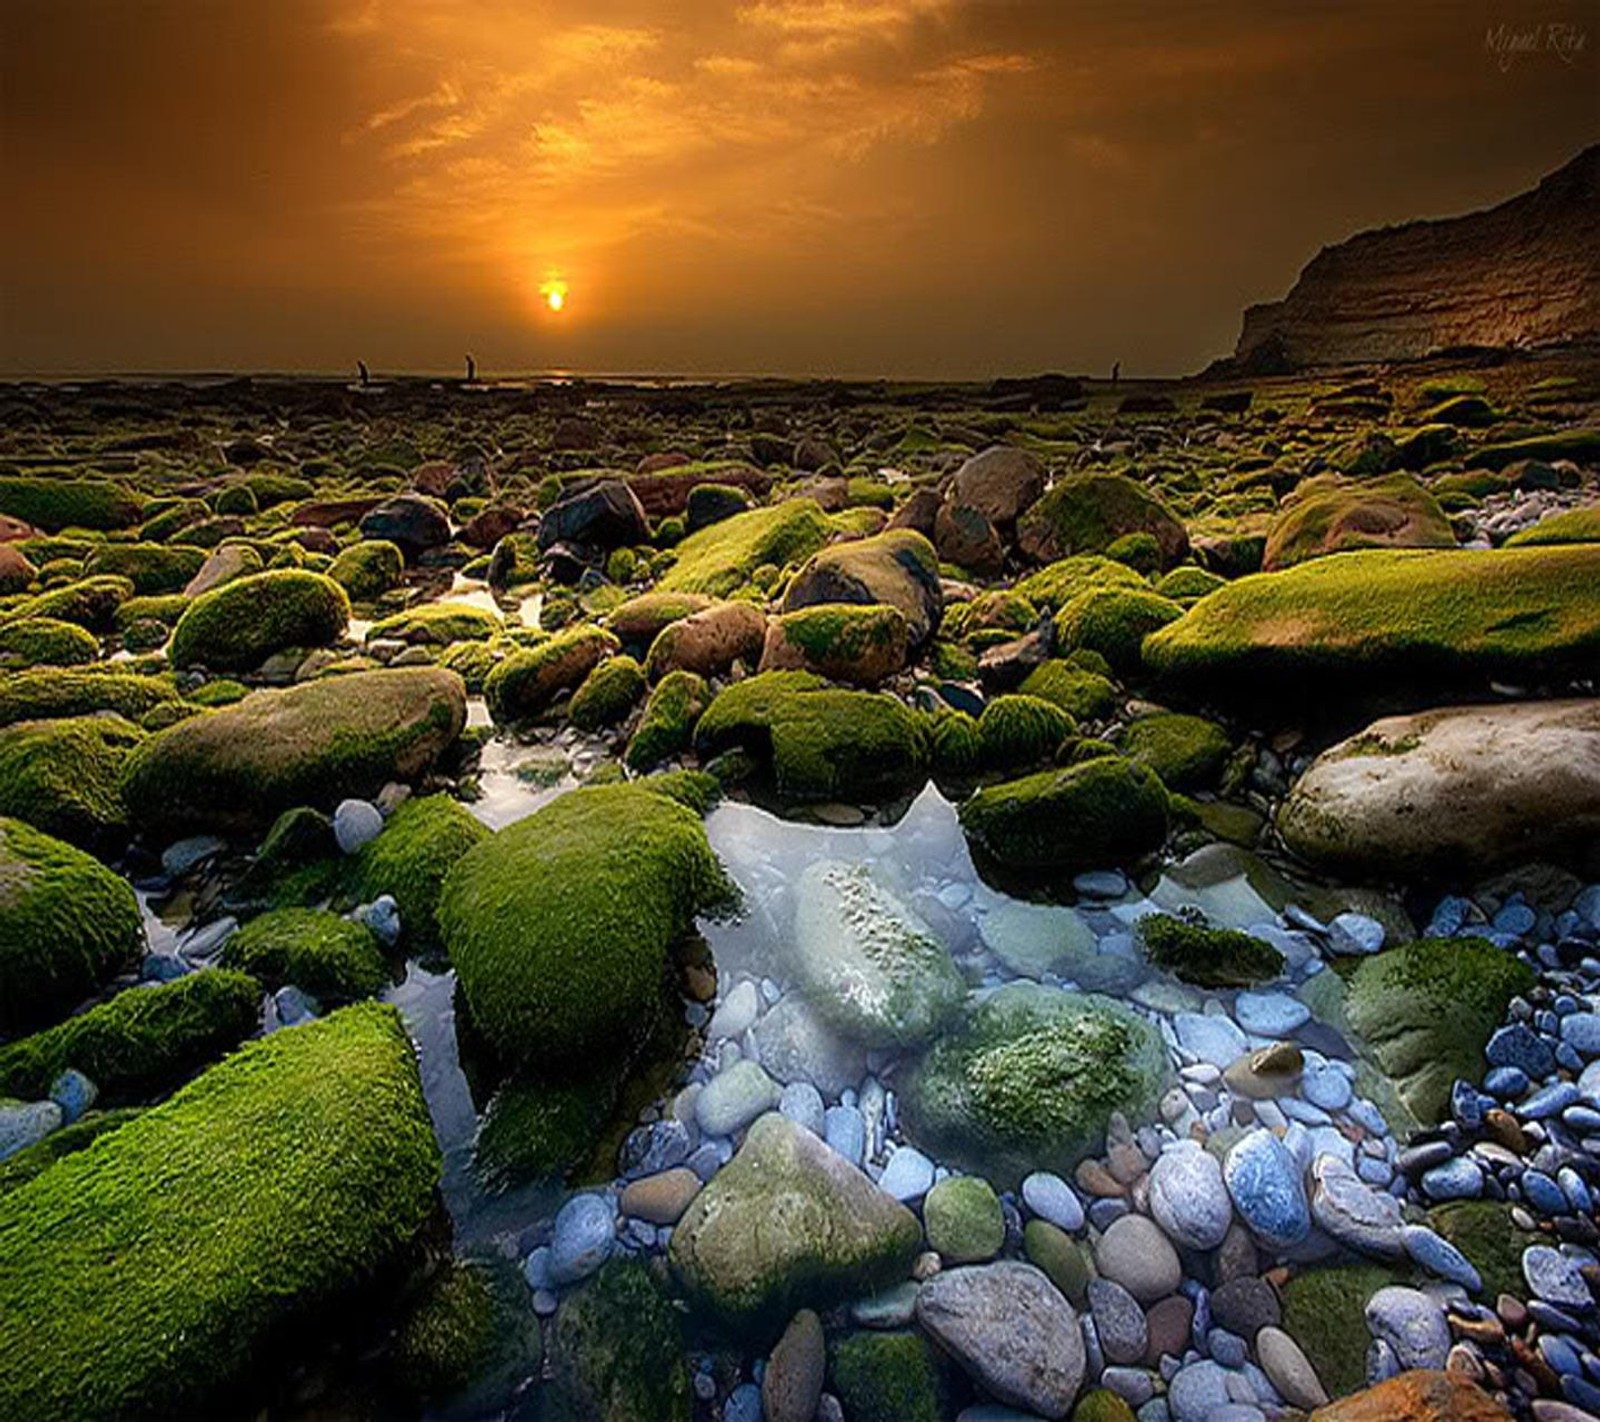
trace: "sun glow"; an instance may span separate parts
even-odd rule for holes
[[[565,308],[569,287],[565,281],[558,279],[550,279],[541,285],[540,292],[549,310],[557,314]]]

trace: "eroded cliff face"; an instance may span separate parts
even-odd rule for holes
[[[1248,307],[1234,357],[1248,368],[1267,370],[1326,364],[1415,358],[1455,346],[1528,347],[1600,336],[1600,146],[1595,144],[1527,192],[1489,209],[1443,220],[1425,220],[1365,232],[1323,250],[1305,268],[1285,300]]]

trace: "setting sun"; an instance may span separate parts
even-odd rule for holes
[[[566,304],[568,289],[566,282],[558,279],[553,279],[545,282],[539,289],[548,308],[553,312],[561,312]]]

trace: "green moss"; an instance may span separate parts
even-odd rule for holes
[[[24,666],[76,666],[94,662],[99,656],[100,648],[97,639],[85,629],[75,624],[47,617],[29,617],[15,622],[0,624],[0,666],[19,663]]]
[[[0,476],[0,512],[51,533],[68,527],[107,530],[129,527],[139,521],[143,500],[117,483],[105,480],[51,476]]]
[[[605,657],[620,649],[616,637],[597,627],[584,625],[565,631],[530,649],[516,652],[501,661],[485,679],[484,692],[492,718],[499,724],[530,718],[548,709],[562,693],[576,689]]]
[[[415,644],[445,646],[458,641],[484,640],[495,636],[501,629],[501,619],[495,614],[472,604],[444,601],[417,606],[375,623],[368,632],[368,640],[393,639]]]
[[[55,1131],[43,1139],[0,1162],[0,1197],[38,1176],[59,1160],[86,1148],[101,1136],[117,1129],[139,1114],[139,1108],[123,1108],[109,1111],[92,1110],[73,1123]]]
[[[677,561],[658,583],[664,592],[690,592],[725,597],[739,590],[758,566],[769,563],[780,566],[805,559],[825,544],[833,528],[819,506],[811,499],[792,499],[775,506],[733,516],[688,536],[677,547]]]
[[[1141,664],[1141,647],[1146,636],[1182,616],[1183,609],[1176,603],[1150,590],[1104,588],[1087,590],[1070,600],[1057,615],[1055,625],[1058,644],[1067,649],[1085,648],[1100,653],[1118,673],[1125,676],[1139,671]]]
[[[1116,562],[1124,564],[1144,576],[1151,576],[1162,570],[1163,554],[1161,545],[1152,533],[1140,531],[1126,534],[1112,542],[1105,550],[1105,556]]]
[[[1294,1275],[1282,1291],[1283,1328],[1300,1346],[1329,1394],[1337,1397],[1360,1389],[1366,1382],[1366,1355],[1372,1340],[1365,1321],[1365,1305],[1372,1295],[1386,1286],[1411,1284],[1411,1276],[1372,1263],[1311,1269]]]
[[[1600,505],[1590,505],[1567,510],[1541,519],[1537,524],[1513,534],[1506,542],[1507,547],[1539,546],[1578,543],[1600,543]]]
[[[981,629],[999,629],[1019,634],[1029,631],[1039,620],[1039,609],[1030,599],[1014,589],[997,589],[981,593],[968,604],[958,604],[947,612],[943,627],[946,632],[964,636]],[[960,626],[951,626],[952,619],[960,613]]]
[[[569,708],[569,719],[573,725],[586,732],[594,732],[624,722],[647,689],[644,671],[633,657],[618,655],[603,662],[592,671],[572,697]]]
[[[928,654],[928,664],[934,674],[945,679],[960,681],[971,681],[978,677],[978,659],[968,648],[941,638],[931,644]]]
[[[1136,1415],[1128,1402],[1119,1395],[1106,1388],[1095,1388],[1083,1395],[1076,1404],[1071,1415],[1071,1422],[1136,1422]]]
[[[473,1408],[480,1399],[491,1406],[537,1367],[540,1353],[539,1326],[528,1300],[527,1287],[514,1263],[496,1256],[449,1259],[430,1280],[396,1332],[393,1349],[397,1394],[407,1399],[452,1400],[450,1411]]]
[[[323,910],[291,907],[274,910],[254,919],[235,932],[224,945],[222,962],[250,974],[271,987],[292,984],[322,1001],[339,1002],[374,996],[389,983],[389,974],[376,940],[365,926]]]
[[[1155,1028],[1110,998],[1016,982],[983,999],[956,1030],[940,1039],[916,1064],[902,1088],[901,1107],[909,1137],[927,1151],[1010,1186],[1032,1169],[1070,1170],[1080,1159],[1102,1148],[1107,1120],[1118,1110],[1135,1122],[1152,1111],[1168,1076],[1168,1054]]]
[[[658,1013],[668,947],[691,928],[695,914],[725,900],[728,888],[697,814],[637,784],[573,790],[470,850],[447,875],[438,910],[440,929],[477,1028],[508,1062],[576,1063],[602,1045],[612,1054],[624,1043],[639,1041]]]
[[[141,543],[108,543],[96,549],[85,562],[84,571],[87,576],[109,575],[127,578],[133,585],[135,594],[144,596],[180,593],[205,562],[205,554],[198,549]]]
[[[610,1260],[590,1281],[564,1299],[554,1321],[550,1351],[553,1386],[566,1415],[576,1418],[603,1418],[610,1422],[689,1422],[692,1404],[682,1325],[677,1309],[643,1262],[624,1258]]]
[[[606,575],[609,581],[619,585],[625,585],[633,582],[638,572],[638,557],[632,548],[617,548],[612,551],[606,562]]]
[[[625,758],[628,768],[637,772],[650,769],[664,760],[689,749],[696,726],[711,698],[709,686],[702,676],[685,670],[675,670],[665,675],[651,692],[641,721],[629,743]]]
[[[259,504],[254,491],[243,483],[233,483],[218,491],[212,501],[212,507],[216,513],[224,515],[254,516],[259,510]]]
[[[978,721],[966,712],[944,709],[935,714],[929,725],[932,767],[936,775],[946,778],[960,779],[978,774],[984,766],[984,749]]]
[[[206,969],[165,984],[128,988],[110,999],[49,1029],[0,1048],[0,1090],[29,1100],[44,1097],[55,1077],[68,1068],[77,1069],[97,1085],[102,1105],[132,1104],[165,1095],[200,1068],[222,1057],[258,1029],[262,991],[252,976],[224,969]]]
[[[48,618],[69,622],[93,631],[110,631],[114,626],[118,608],[133,594],[133,584],[127,578],[111,575],[103,575],[73,582],[40,594],[20,604],[6,620],[29,618]]]
[[[1124,475],[1096,472],[1071,475],[1058,480],[1052,489],[1026,511],[1018,521],[1018,538],[1024,550],[1041,563],[1077,555],[1103,553],[1127,534],[1146,533],[1157,541],[1161,566],[1173,566],[1187,553],[1187,536],[1182,524],[1160,499]]]
[[[1093,1272],[1084,1247],[1055,1225],[1041,1218],[1034,1218],[1027,1221],[1023,1231],[1023,1246],[1027,1259],[1047,1275],[1060,1292],[1079,1310],[1086,1308],[1086,1289]]]
[[[1421,939],[1362,960],[1349,979],[1345,1011],[1354,1030],[1386,1075],[1395,1082],[1402,1100],[1423,1125],[1438,1121],[1447,1110],[1450,1090],[1457,1077],[1478,1084],[1485,1070],[1482,1050],[1513,996],[1531,989],[1534,972],[1513,955],[1482,939]]]
[[[653,591],[628,599],[611,611],[607,618],[607,626],[628,648],[640,651],[645,651],[665,627],[712,605],[712,600],[697,594],[667,593]]]
[[[1208,988],[1243,987],[1277,977],[1284,969],[1284,958],[1275,948],[1243,932],[1211,927],[1197,910],[1188,910],[1177,916],[1151,914],[1138,919],[1138,932],[1149,961],[1187,982]]]
[[[1600,429],[1579,428],[1560,431],[1486,445],[1476,451],[1472,457],[1475,463],[1494,471],[1521,459],[1537,459],[1548,462],[1567,458],[1581,464],[1592,464],[1600,459]],[[4,511],[2,498],[0,498],[0,511]]]
[[[10,1033],[33,1027],[70,1009],[110,977],[130,966],[142,949],[144,937],[138,903],[130,886],[92,857],[17,820],[0,818],[0,1030]]]
[[[829,1352],[828,1381],[852,1422],[940,1422],[949,1415],[953,1392],[949,1366],[922,1334],[914,1331],[871,1332],[861,1330],[842,1337]]]
[[[1433,495],[1404,473],[1376,479],[1345,480],[1329,475],[1308,480],[1293,492],[1269,530],[1262,564],[1268,571],[1279,570],[1331,553],[1366,548],[1453,548],[1456,541],[1449,522]]]
[[[144,542],[164,543],[182,529],[209,517],[210,509],[203,501],[196,499],[178,499],[161,508],[153,504],[147,511],[150,516],[140,529],[140,537]]]
[[[1078,720],[1102,720],[1114,714],[1119,703],[1118,689],[1106,676],[1074,666],[1065,660],[1051,659],[1042,663],[1027,675],[1020,688],[1023,694],[1050,702]]]
[[[387,892],[395,898],[406,938],[414,950],[435,948],[438,943],[436,912],[444,877],[457,860],[470,849],[490,836],[487,828],[447,794],[408,798],[389,818],[380,834],[361,849],[354,864],[350,889],[362,901],[370,901]]]
[[[277,471],[259,470],[243,477],[239,483],[253,494],[259,508],[264,510],[283,503],[307,500],[313,497],[316,491],[313,483],[307,479]]]
[[[880,604],[864,605],[839,603],[809,606],[784,614],[777,620],[786,644],[801,651],[807,669],[836,680],[875,683],[903,668],[908,653],[909,631],[905,616],[896,608]]]
[[[960,821],[970,840],[1001,865],[1022,871],[1070,873],[1080,869],[1131,862],[1159,848],[1167,832],[1167,795],[1158,778],[1149,770],[1117,755],[1102,755],[1084,762],[983,788],[959,808]]]
[[[854,507],[866,507],[892,511],[895,501],[894,487],[881,480],[865,477],[852,477],[847,480],[846,493],[848,503]]]
[[[501,1085],[488,1104],[474,1141],[472,1162],[474,1177],[484,1191],[498,1193],[549,1180],[570,1181],[578,1167],[589,1158],[617,1100],[620,1082],[616,1071],[592,1069],[577,1081],[510,1080]]]
[[[1226,580],[1215,574],[1193,565],[1186,565],[1170,571],[1155,584],[1155,591],[1164,597],[1184,603],[1195,601],[1224,586]]]
[[[361,603],[370,602],[402,584],[404,574],[404,559],[398,546],[385,540],[362,540],[341,551],[328,569],[328,575],[343,587],[351,601]]]
[[[0,815],[14,816],[49,834],[89,847],[127,824],[120,792],[120,777],[128,752],[145,738],[141,730],[114,714],[16,723],[0,729]]]
[[[983,1263],[999,1254],[1005,1242],[1005,1221],[1000,1202],[989,1183],[980,1177],[953,1175],[939,1181],[928,1192],[922,1209],[928,1241],[947,1264]]]
[[[911,788],[927,773],[929,749],[924,725],[904,704],[889,694],[831,688],[818,677],[806,672],[767,672],[729,686],[718,695],[699,721],[695,743],[703,761],[734,747],[769,760],[778,794],[794,800],[833,800],[841,796],[870,797],[899,793]]]
[[[647,778],[646,788],[687,807],[704,817],[721,797],[722,787],[716,777],[705,771],[679,769],[656,773]]]
[[[99,711],[112,711],[136,721],[156,706],[179,699],[171,683],[167,679],[107,670],[48,668],[0,675],[0,726],[24,720],[85,715]]]
[[[988,769],[1000,771],[1023,769],[1051,761],[1063,740],[1077,730],[1073,717],[1051,701],[1027,694],[1010,694],[997,697],[986,704],[977,723],[983,762]]]
[[[1231,704],[1260,704],[1266,692],[1276,704],[1315,705],[1330,699],[1343,703],[1364,692],[1436,687],[1493,678],[1540,683],[1592,669],[1600,644],[1600,602],[1592,594],[1600,573],[1600,548],[1572,546],[1496,551],[1368,551],[1330,555],[1280,573],[1244,577],[1211,595],[1147,640],[1144,660],[1165,687]]]
[[[331,807],[347,796],[371,797],[390,780],[410,781],[423,775],[460,734],[466,715],[465,687],[453,673],[436,668],[409,668],[347,673],[281,690],[256,692],[234,705],[189,719],[153,735],[130,756],[123,776],[122,794],[131,814],[143,826],[234,829],[263,826],[284,811],[302,805]]]
[[[481,695],[487,678],[497,662],[495,643],[488,641],[460,641],[452,644],[441,651],[437,658],[437,664],[460,675],[470,695]]]
[[[1478,1270],[1483,1287],[1481,1297],[1491,1301],[1503,1292],[1523,1297],[1526,1289],[1521,1263],[1523,1250],[1540,1239],[1534,1233],[1519,1229],[1512,1219],[1510,1207],[1501,1202],[1486,1200],[1459,1200],[1436,1206],[1428,1213],[1428,1224],[1440,1235],[1459,1250]]]
[[[275,653],[288,648],[330,646],[345,633],[350,613],[349,600],[340,585],[323,575],[295,570],[279,570],[238,578],[198,597],[181,617],[173,633],[169,655],[176,666],[203,665],[215,671],[250,671]]]
[[[22,1417],[71,1417],[87,1422],[138,1415],[194,1415],[205,1398],[252,1366],[279,1327],[335,1300],[388,1265],[413,1242],[434,1206],[439,1157],[409,1043],[394,1009],[367,1004],[250,1044],[170,1098],[0,1200],[0,1334],[13,1341],[0,1357],[0,1414]]]
[[[136,622],[155,621],[170,627],[176,623],[191,601],[180,593],[159,596],[141,597],[137,596],[128,598],[117,607],[114,620],[118,630],[125,630]]]
[[[1217,783],[1233,746],[1223,728],[1203,718],[1177,713],[1160,712],[1134,720],[1121,734],[1120,747],[1129,758],[1154,770],[1170,791],[1206,790]]]

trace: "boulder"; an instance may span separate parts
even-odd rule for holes
[[[804,560],[826,543],[834,528],[815,500],[791,499],[772,507],[760,508],[721,521],[684,539],[677,547],[675,564],[657,582],[658,591],[726,597],[743,587],[759,567],[780,568]]]
[[[539,548],[546,550],[559,543],[572,544],[592,553],[601,553],[615,548],[636,546],[649,541],[649,527],[644,509],[628,484],[618,477],[599,480],[563,497],[542,513],[538,533]]]
[[[775,1112],[756,1120],[732,1161],[718,1172],[692,1202],[673,1233],[668,1253],[671,1266],[691,1299],[722,1324],[741,1332],[773,1336],[798,1307],[820,1308],[905,1278],[922,1239],[917,1217],[809,1131]]]
[[[419,494],[401,494],[380,504],[360,516],[359,528],[363,538],[385,540],[399,546],[408,562],[414,563],[426,553],[449,543],[451,536],[450,518],[441,504]]]
[[[870,1048],[909,1047],[930,1039],[959,1012],[965,998],[965,983],[945,948],[908,906],[874,877],[868,865],[823,861],[809,866],[796,885],[797,910],[792,948],[796,978],[821,1017],[843,1035]]]
[[[197,598],[236,579],[263,572],[265,566],[259,553],[249,544],[236,543],[225,545],[211,552],[182,590],[187,598]]]
[[[1311,1422],[1510,1422],[1511,1414],[1468,1378],[1455,1372],[1417,1369],[1410,1371],[1317,1408],[1311,1415]]]
[[[342,586],[321,574],[285,568],[234,579],[198,597],[185,611],[174,629],[168,654],[176,667],[201,666],[213,671],[250,671],[275,654],[286,649],[330,646],[342,637],[348,625],[351,606]]]
[[[953,476],[948,497],[950,503],[971,508],[997,527],[1013,525],[1021,514],[1041,497],[1045,490],[1046,468],[1035,455],[1013,446],[994,445],[966,460]]]
[[[884,605],[821,604],[784,614],[767,624],[759,670],[808,670],[837,681],[873,687],[904,669],[909,657],[910,630],[906,620],[898,609]]]
[[[912,649],[921,647],[937,632],[943,611],[943,595],[936,554],[925,538],[909,530],[894,530],[868,538],[835,544],[814,555],[789,582],[782,605],[786,613],[820,604],[892,605],[906,618]]]
[[[1073,555],[1101,553],[1127,534],[1147,533],[1156,538],[1163,570],[1182,562],[1188,553],[1188,537],[1183,524],[1156,495],[1122,474],[1092,472],[1072,475],[1060,480],[1018,520],[1018,541],[1024,553],[1036,562],[1047,563]]]
[[[645,663],[646,674],[653,683],[674,670],[690,671],[703,676],[725,675],[737,660],[753,668],[761,657],[768,629],[768,620],[760,607],[743,600],[712,604],[665,625],[650,644]]]
[[[0,542],[0,595],[7,595],[26,591],[36,575],[36,569],[24,554],[9,542]]]
[[[261,690],[230,706],[180,722],[150,737],[131,753],[123,771],[122,794],[133,822],[148,828],[240,830],[266,827],[281,812],[305,804],[329,808],[346,798],[371,798],[388,782],[423,776],[460,734],[466,718],[466,687],[455,673],[434,667],[355,672],[280,690]]]
[[[1582,862],[1600,847],[1600,700],[1560,700],[1454,707],[1382,719],[1320,755],[1296,783],[1279,816],[1279,829],[1291,849],[1318,869],[1348,877],[1414,878],[1437,874],[1476,875],[1540,859]]]
[[[1262,567],[1270,573],[1330,553],[1363,548],[1453,548],[1456,542],[1449,520],[1433,496],[1408,475],[1398,474],[1382,478],[1345,480],[1333,475],[1316,477],[1300,485],[1285,502],[1269,529]]]
[[[977,576],[990,577],[999,575],[1005,563],[1005,546],[996,528],[977,510],[958,503],[945,502],[937,511],[932,536],[940,558]]]
[[[120,779],[126,756],[145,738],[142,730],[114,714],[103,714],[16,723],[0,730],[0,815],[15,816],[50,834],[88,848],[121,838],[126,832],[126,815],[120,792]]]
[[[512,653],[492,669],[484,681],[484,695],[493,720],[501,724],[528,719],[546,711],[562,694],[576,690],[603,659],[620,648],[617,639],[602,629],[587,625],[566,630],[532,648]]]

